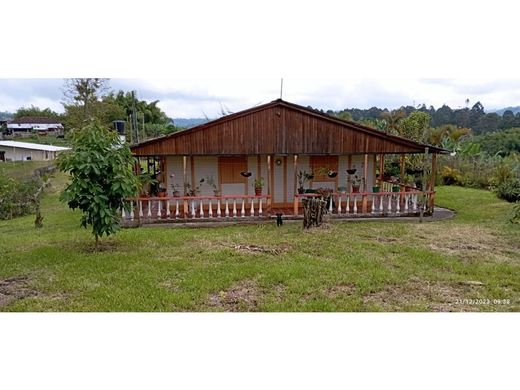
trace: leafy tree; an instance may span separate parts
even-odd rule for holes
[[[86,116],[90,111],[91,105],[99,100],[108,90],[108,79],[98,78],[72,78],[65,80],[64,89],[64,96],[66,100],[66,103],[82,107]]]
[[[398,135],[412,140],[421,142],[425,139],[429,128],[430,119],[431,119],[430,115],[427,113],[419,111],[415,111],[400,121],[398,131]]]
[[[107,105],[102,103],[101,99],[107,92],[109,88],[108,79],[96,78],[76,78],[72,79],[66,79],[64,83],[64,100],[63,104],[65,109],[64,122],[67,129],[79,129],[86,125],[91,119],[95,118],[103,124],[108,125],[112,117],[117,117],[121,112],[120,106],[112,105]]]
[[[128,146],[120,143],[117,133],[106,129],[97,123],[93,123],[81,129],[73,132],[71,138],[73,151],[69,153],[61,154],[58,159],[58,166],[61,171],[70,173],[71,181],[60,196],[61,200],[67,202],[70,208],[74,209],[78,208],[82,211],[81,226],[87,228],[87,224],[92,226],[92,233],[95,237],[97,247],[100,236],[113,234],[119,229],[120,209],[124,208],[128,210],[129,206],[125,199],[136,195],[139,187],[138,177],[132,172],[132,165],[134,161]]]
[[[513,128],[507,130],[492,132],[476,137],[475,141],[481,145],[482,150],[488,154],[506,156],[516,152],[516,153],[520,153],[520,128]]]
[[[59,119],[60,115],[49,108],[41,109],[32,105],[29,107],[22,107],[17,110],[14,115],[14,118],[27,117],[43,117],[55,119]]]

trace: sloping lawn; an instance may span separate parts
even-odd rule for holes
[[[79,228],[79,216],[58,201],[56,187],[50,190],[43,201],[44,229],[34,229],[34,216],[0,222],[0,311],[518,311],[520,307],[520,227],[509,224],[506,219],[511,205],[497,199],[489,192],[452,187],[438,188],[438,205],[457,210],[457,216],[450,220],[420,223],[363,221],[335,224],[304,233],[300,223],[287,223],[277,229],[276,223],[212,228],[149,228],[127,229],[104,241],[100,252],[93,252],[93,238],[89,231]],[[58,187],[63,184],[63,178],[57,178]]]

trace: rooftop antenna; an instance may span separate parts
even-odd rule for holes
[[[282,100],[283,92],[283,78],[281,78],[281,82],[280,93],[280,100]]]

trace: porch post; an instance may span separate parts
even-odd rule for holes
[[[427,146],[425,149],[423,164],[422,184],[421,193],[421,204],[419,210],[420,218],[420,222],[423,222],[423,216],[426,204],[427,197],[426,196],[427,184],[425,181],[426,176],[425,173],[426,163],[428,159],[429,149]]]
[[[381,187],[383,182],[384,168],[385,156],[384,154],[380,154],[379,169],[379,177],[380,185]],[[383,192],[383,189],[382,190]]]
[[[435,193],[434,193],[436,174],[436,165],[437,154],[433,153],[435,154],[432,154],[432,163],[431,174],[429,190],[430,191],[432,192],[430,196],[429,207],[433,212],[433,210],[435,202]]]
[[[403,153],[400,157],[400,191],[402,191],[404,190],[404,186],[402,183],[405,173],[405,156]]]
[[[185,193],[187,181],[187,156],[183,156],[183,187],[182,194],[183,196],[187,195]],[[183,206],[184,216],[186,217],[188,214],[188,201],[185,199],[183,202]]]
[[[295,216],[298,215],[298,200],[299,200],[297,196],[297,179],[298,159],[298,155],[295,154],[293,163],[294,165],[294,173],[293,178],[294,184],[293,189],[294,187],[293,194],[293,213]]]
[[[271,157],[269,154],[267,157],[267,166],[268,176],[267,180],[268,192],[268,196],[269,194],[270,198],[268,198],[268,207],[270,208],[272,200],[271,198],[272,196],[272,187],[271,176],[272,172],[271,165]]]
[[[367,184],[368,172],[368,154],[365,153],[364,158],[364,185],[363,192],[367,193],[367,188],[368,188]],[[367,213],[368,203],[368,198],[366,194],[365,193],[362,197],[362,211],[363,213]]]

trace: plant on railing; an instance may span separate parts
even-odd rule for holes
[[[192,185],[188,182],[187,181],[184,185],[184,192],[185,196],[192,197],[197,197],[200,192],[200,187],[204,181],[204,178],[203,178],[199,180],[199,185],[192,187]]]
[[[177,183],[173,183],[171,184],[172,192],[172,196],[176,197],[180,196],[180,185]]]
[[[147,197],[149,196],[151,191],[151,187],[156,184],[157,184],[157,180],[153,178],[153,176],[149,173],[141,172],[138,176],[139,181],[140,195],[142,197]]]
[[[217,184],[216,184],[213,176],[212,175],[208,175],[205,179],[206,184],[207,184],[212,188],[214,192],[214,196],[218,197],[219,195],[220,197],[220,191]]]
[[[166,197],[167,191],[166,185],[162,182],[161,181],[158,185],[158,193],[159,197]]]
[[[353,193],[358,193],[362,182],[362,181],[363,180],[356,175],[351,178],[352,190]]]
[[[254,180],[252,186],[254,187],[256,196],[260,196],[262,194],[262,190],[264,186],[264,179],[263,177],[259,177]]]
[[[300,194],[301,194],[305,193],[305,189],[304,187],[305,183],[310,181],[313,176],[309,173],[305,171],[299,171],[297,175],[298,185],[299,183],[298,192]]]

